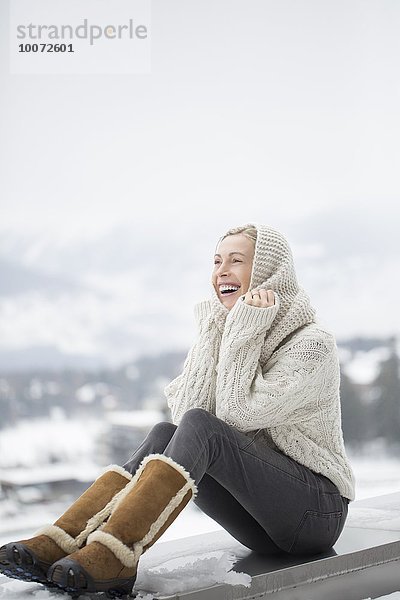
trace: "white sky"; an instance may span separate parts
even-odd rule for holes
[[[399,193],[399,112],[400,4],[394,0],[330,1],[207,1],[152,1],[152,71],[150,75],[37,76],[8,75],[7,2],[1,2],[1,149],[2,227],[35,230],[63,225],[64,229],[101,230],[115,222],[156,217],[168,221],[182,217],[192,223],[201,211],[204,222],[223,217],[236,204],[233,215],[251,214],[266,222],[276,215],[291,216],[332,206],[341,211],[348,203],[366,207],[378,203],[391,213]]]
[[[27,264],[45,268],[49,261],[62,261],[60,246],[81,249],[81,243],[99,245],[105,235],[109,252],[116,253],[120,228],[139,236],[148,249],[155,240],[169,244],[165,230],[171,229],[176,252],[195,239],[198,265],[218,236],[229,227],[252,221],[267,223],[287,234],[303,261],[299,266],[304,283],[318,282],[318,300],[324,313],[337,333],[392,331],[397,321],[398,265],[397,231],[400,220],[400,147],[400,4],[395,0],[346,0],[331,2],[318,0],[198,1],[152,1],[152,72],[144,75],[10,75],[8,65],[8,2],[0,3],[0,187],[2,248]],[[325,279],[331,287],[333,278],[347,304],[337,315],[337,294],[321,290]],[[161,276],[157,266],[151,265],[153,280]],[[210,266],[207,255],[200,285],[205,286],[205,268]],[[313,251],[321,256],[317,265],[312,262]],[[379,314],[371,318],[379,296]],[[186,298],[191,303],[200,287]],[[349,262],[342,274],[344,256]]]

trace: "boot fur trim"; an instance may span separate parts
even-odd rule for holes
[[[115,502],[113,507],[113,511],[117,508],[120,503],[130,492],[135,486],[145,467],[151,460],[159,460],[165,462],[176,469],[186,480],[189,483],[192,490],[192,498],[195,498],[198,492],[197,487],[189,472],[182,466],[173,460],[173,459],[162,454],[150,454],[143,459],[131,480],[123,490],[117,494],[117,495],[114,499]]]
[[[104,469],[97,479],[106,473],[110,471],[113,471],[123,476],[129,481],[132,479],[132,474],[119,465],[113,464],[112,464],[104,468]]]
[[[177,493],[171,500],[156,520],[151,526],[148,532],[143,539],[134,544],[133,548],[136,559],[139,560],[139,558],[143,552],[143,548],[147,545],[151,543],[154,538],[173,512],[181,503],[188,491],[192,489],[191,483],[187,482]]]
[[[90,544],[94,542],[98,542],[109,549],[121,563],[124,567],[132,568],[136,566],[138,561],[134,552],[129,549],[125,544],[111,534],[104,532],[100,530],[96,530],[88,536],[87,544]]]
[[[75,539],[67,533],[61,528],[55,525],[47,525],[40,529],[35,535],[45,535],[53,540],[62,550],[68,554],[70,554],[80,549]]]
[[[110,515],[119,497],[125,488],[122,488],[108,503],[104,508],[90,518],[87,522],[85,529],[79,533],[75,540],[78,546],[81,547],[86,540],[89,534],[97,529]],[[132,478],[132,476],[128,471],[117,465],[111,465],[103,471],[102,475],[109,471],[113,471],[125,477],[129,482]]]
[[[192,499],[196,497],[198,491],[195,482],[192,478],[189,472],[181,465],[175,461],[170,457],[166,456],[163,454],[150,454],[144,458],[139,468],[143,469],[146,464],[152,460],[160,460],[168,464],[177,470],[186,480],[190,485],[190,489],[192,489]]]

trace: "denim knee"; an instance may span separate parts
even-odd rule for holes
[[[199,424],[208,424],[213,417],[211,413],[204,409],[200,408],[192,408],[184,413],[181,420],[180,425],[184,425],[190,423],[191,425],[195,424],[197,428]]]
[[[166,443],[167,444],[173,435],[177,427],[177,426],[170,422],[166,421],[162,421],[155,424],[149,432],[148,437],[152,437],[158,440],[165,439]]]

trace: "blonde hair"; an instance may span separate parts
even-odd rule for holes
[[[252,224],[246,224],[246,225],[233,228],[229,229],[218,241],[217,246],[222,240],[231,235],[242,234],[244,235],[252,241],[253,241],[254,245],[256,244],[257,236],[257,231],[256,227]]]

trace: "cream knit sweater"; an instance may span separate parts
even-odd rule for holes
[[[221,302],[214,288],[210,299],[195,304],[195,316],[198,327],[198,337],[189,351],[181,374],[164,389],[174,424],[178,424],[183,414],[191,408],[200,407],[214,414],[228,424],[247,434],[260,430],[261,439],[268,445],[281,451],[316,472],[325,475],[335,484],[343,496],[354,500],[354,475],[347,459],[343,441],[339,392],[340,376],[338,353],[334,335],[316,322],[314,310],[305,291],[298,285],[291,250],[284,236],[269,226],[257,225],[257,239],[250,288],[266,288],[274,291],[275,304],[267,308],[259,308],[245,304],[243,294],[229,312]]]

